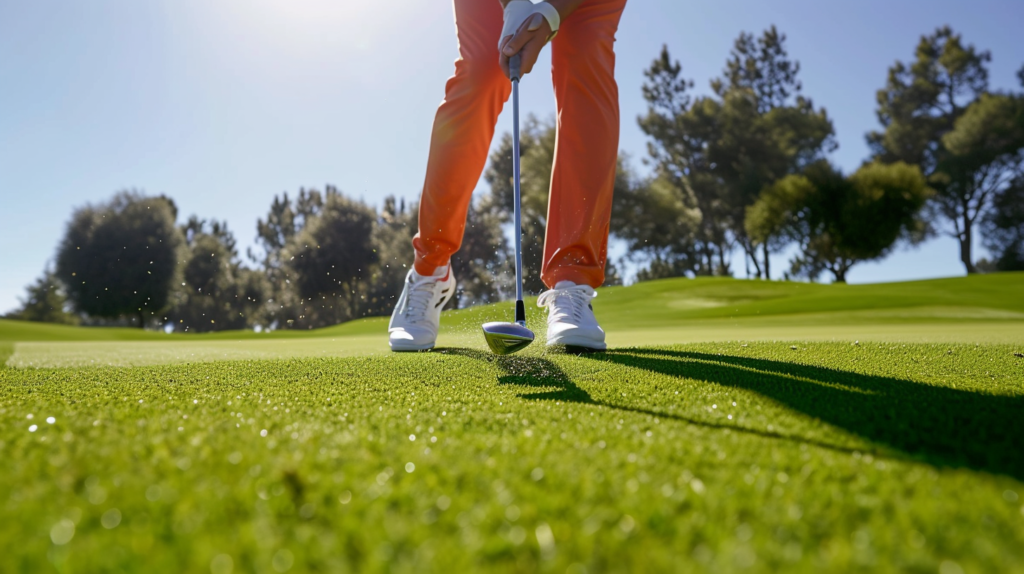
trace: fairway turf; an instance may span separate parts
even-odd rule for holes
[[[0,322],[0,505],[0,572],[231,572],[836,572],[1024,573],[1024,399],[1023,274],[874,286],[830,286],[729,281],[662,281],[603,291],[594,305],[603,323],[634,328],[610,352],[581,356],[547,352],[537,343],[521,356],[497,357],[483,351],[476,321],[499,308],[478,308],[446,314],[447,347],[419,355],[332,351],[329,344],[357,346],[376,318],[309,334],[202,338],[111,330],[85,341],[81,329],[57,328],[27,336],[24,323]],[[94,352],[107,352],[105,361],[147,367],[77,366],[27,368],[27,357],[52,366],[70,354],[79,365]],[[305,358],[271,359],[278,348],[313,346]],[[711,332],[734,341],[676,344]],[[199,363],[179,356],[189,349],[209,352]],[[878,338],[839,340],[858,330]],[[248,353],[218,361],[216,353]]]
[[[740,280],[724,278],[670,279],[602,289],[594,303],[596,316],[608,333],[608,344],[613,347],[715,341],[857,341],[1024,344],[1024,272],[933,280],[870,285],[818,284]],[[136,329],[84,328],[0,320],[0,354],[5,343],[14,345],[7,364],[17,367],[130,366],[236,360],[359,356],[388,353],[386,334],[388,318],[378,316],[318,330],[273,332],[231,331],[206,334],[166,334]],[[511,305],[503,303],[445,312],[438,345],[485,349],[480,328],[487,321],[512,321]],[[527,300],[528,323],[542,341],[545,336],[545,312]]]

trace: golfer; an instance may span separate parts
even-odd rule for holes
[[[415,259],[389,324],[389,340],[392,351],[420,351],[434,348],[442,307],[453,295],[457,284],[450,267],[450,258],[461,246],[471,196],[485,165],[499,115],[511,92],[507,59],[520,52],[523,75],[531,72],[544,45],[552,43],[552,77],[557,109],[557,133],[541,277],[548,290],[540,295],[537,306],[548,308],[547,346],[563,345],[595,350],[605,350],[605,335],[594,315],[591,302],[604,278],[611,206],[619,138],[618,88],[614,78],[614,40],[625,0],[550,0],[536,4],[528,0],[453,0],[459,55],[433,124],[425,181],[420,200],[418,232],[413,241]]]

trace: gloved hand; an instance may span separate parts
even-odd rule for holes
[[[521,53],[522,61],[521,70],[524,75],[531,71],[544,45],[554,37],[560,24],[559,12],[551,5],[546,2],[534,4],[529,0],[511,0],[504,8],[504,23],[499,42],[500,63],[505,75],[509,76],[508,61],[510,56]]]

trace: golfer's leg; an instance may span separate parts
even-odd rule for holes
[[[557,137],[548,212],[542,280],[549,288],[564,280],[597,288],[603,283],[619,135],[619,106],[617,85],[614,76],[615,55],[613,49],[615,35],[625,0],[589,0],[564,21],[552,45],[553,80],[557,109]]]
[[[444,99],[437,112],[433,126],[425,181],[419,206],[419,231],[413,241],[416,253],[415,268],[421,275],[431,275],[437,267],[448,264],[450,257],[461,245],[471,195],[485,166],[498,115],[511,90],[509,82],[500,69],[497,45],[502,25],[503,12],[497,0],[453,0],[460,56],[456,63],[454,76],[448,80]]]

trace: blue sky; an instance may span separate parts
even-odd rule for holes
[[[422,183],[430,125],[456,54],[451,8],[447,2],[415,0],[217,0],[97,0],[86,2],[67,0],[0,1],[0,310],[9,310],[52,257],[73,207],[104,200],[121,188],[137,188],[174,197],[184,218],[191,214],[227,220],[244,247],[254,240],[256,219],[264,214],[274,194],[328,183],[378,206],[389,193],[415,199]],[[948,23],[979,48],[992,50],[992,88],[1018,89],[1014,73],[1024,62],[1024,45],[1019,35],[1024,9],[1023,1],[863,0],[856,2],[725,0],[632,0],[624,13],[617,46],[623,129],[620,147],[638,162],[645,154],[645,140],[634,120],[645,110],[640,94],[643,70],[666,43],[702,93],[721,69],[739,31],[759,32],[774,23],[787,35],[790,54],[801,62],[804,92],[833,117],[840,146],[831,159],[848,170],[856,167],[867,155],[863,134],[876,127],[874,97],[893,61],[910,59],[918,37]],[[851,282],[883,281],[962,274],[954,241],[938,238],[916,250],[899,252],[879,263],[858,265],[850,274]],[[555,111],[546,64],[523,83],[523,110],[548,118]],[[510,114],[503,114],[498,130],[509,130]]]

